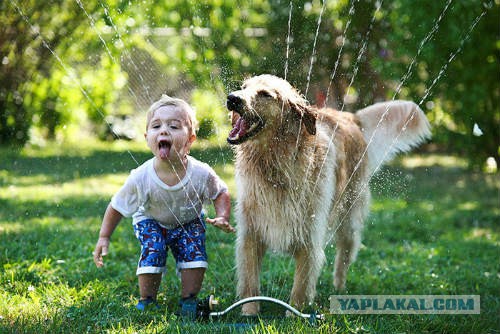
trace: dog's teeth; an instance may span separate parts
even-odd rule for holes
[[[258,124],[256,123],[254,123],[250,128],[248,132],[250,132],[254,130],[256,128]]]

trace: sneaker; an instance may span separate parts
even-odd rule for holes
[[[183,299],[179,302],[180,309],[179,313],[181,317],[191,320],[194,320],[197,316],[198,301],[194,296],[193,298],[189,298]]]
[[[136,307],[139,311],[143,311],[152,309],[156,310],[160,309],[160,308],[155,299],[154,299],[150,297],[149,298],[141,300],[140,299],[136,306]]]

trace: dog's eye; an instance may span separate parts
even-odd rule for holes
[[[266,98],[271,98],[273,97],[268,91],[262,90],[257,92],[258,96]]]

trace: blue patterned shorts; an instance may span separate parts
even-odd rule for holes
[[[134,224],[134,228],[135,234],[141,244],[141,255],[138,264],[137,275],[149,273],[164,273],[166,270],[166,261],[168,249],[170,249],[176,261],[178,275],[181,269],[200,268],[205,268],[208,266],[205,248],[205,225],[203,219],[197,218],[189,222],[173,229],[166,229],[153,219],[147,219]]]

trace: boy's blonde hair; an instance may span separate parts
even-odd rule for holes
[[[196,135],[196,131],[198,130],[198,122],[196,118],[196,114],[194,109],[185,101],[178,98],[174,98],[164,94],[162,94],[161,98],[157,101],[153,103],[147,112],[146,119],[146,130],[147,130],[150,122],[153,117],[155,111],[164,106],[173,106],[178,108],[187,112],[190,122],[189,127],[190,125],[190,131],[192,135]]]

